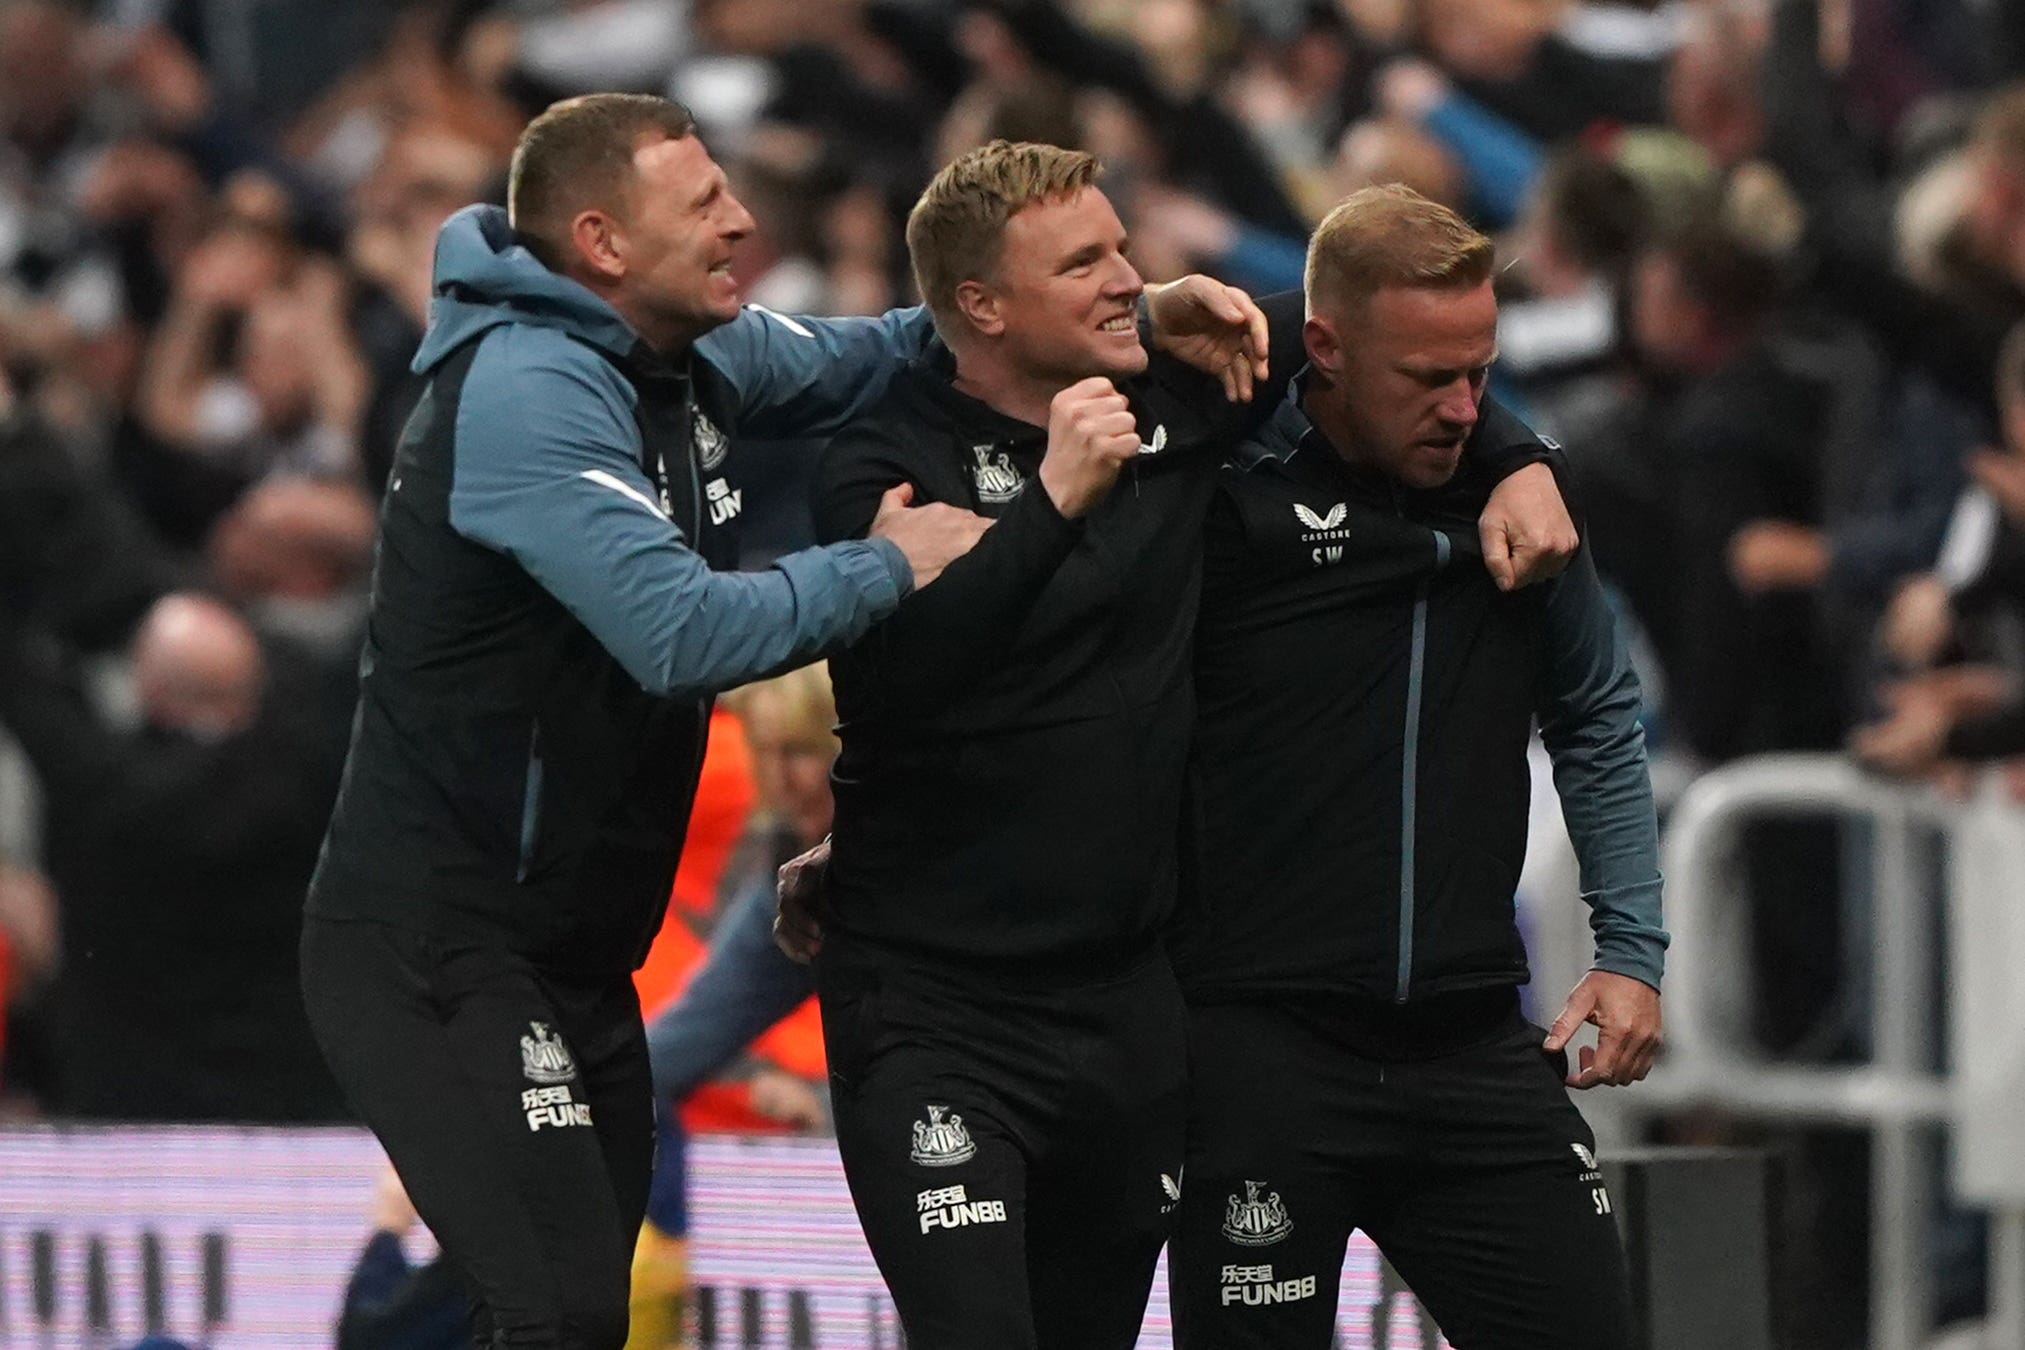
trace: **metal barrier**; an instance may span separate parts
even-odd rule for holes
[[[1929,790],[1889,784],[1868,776],[1841,756],[1785,755],[1740,761],[1698,778],[1678,800],[1663,839],[1667,925],[1674,935],[1666,986],[1667,1053],[1650,1081],[1610,1102],[1611,1112],[1645,1116],[1691,1107],[1708,1107],[1772,1122],[1864,1127],[1873,1134],[1870,1345],[1876,1350],[1916,1350],[1930,1330],[1931,1288],[1922,1250],[1933,1213],[1932,1168],[1923,1151],[1942,1127],[1957,1125],[1962,1085],[1932,1071],[1927,1064],[1936,1029],[1933,938],[1942,914],[1931,868],[1921,868],[1920,837],[1938,835],[1953,850],[1969,813]],[[1867,822],[1872,838],[1874,975],[1868,990],[1874,1059],[1866,1065],[1830,1066],[1770,1062],[1748,1034],[1749,970],[1745,889],[1726,874],[1738,831],[1749,821],[1823,814]],[[2001,1350],[2025,1350],[2025,1176],[2014,1194],[1992,1196],[1991,1292],[1988,1344]],[[1983,1030],[2025,1041],[2018,1028],[2000,1026]]]

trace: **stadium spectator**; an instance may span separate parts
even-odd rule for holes
[[[58,899],[62,953],[48,1014],[59,1065],[50,1109],[90,1119],[333,1120],[345,1114],[312,1042],[298,992],[295,951],[301,924],[300,901],[335,791],[339,748],[299,694],[289,667],[271,659],[239,616],[212,599],[177,593],[157,602],[139,628],[130,653],[140,726],[127,730],[101,709],[69,653],[48,634],[9,616],[0,617],[0,720],[24,746],[44,793],[43,862]]]

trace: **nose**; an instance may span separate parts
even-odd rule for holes
[[[1136,298],[1144,289],[1143,279],[1128,258],[1121,254],[1116,256],[1115,265],[1106,280],[1105,295],[1115,298]]]
[[[745,238],[756,229],[755,219],[740,200],[727,189],[725,194],[726,214],[719,231],[725,238],[735,241]]]
[[[1479,416],[1479,404],[1478,391],[1473,381],[1466,377],[1457,381],[1446,389],[1436,412],[1445,425],[1461,430],[1466,430],[1474,426]]]

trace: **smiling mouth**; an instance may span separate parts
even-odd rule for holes
[[[1136,318],[1130,314],[1125,314],[1106,320],[1098,326],[1100,331],[1112,334],[1120,334],[1130,332],[1136,332]]]

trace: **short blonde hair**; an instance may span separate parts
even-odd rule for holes
[[[834,728],[838,719],[831,682],[826,664],[819,662],[770,679],[742,686],[724,695],[722,701],[750,729],[761,722],[778,734],[772,738],[793,745],[811,747],[828,746],[833,754],[839,747]]]
[[[1021,210],[1036,203],[1067,198],[1094,184],[1102,169],[1091,154],[1040,143],[995,140],[956,159],[939,171],[911,210],[905,232],[918,288],[946,339],[961,317],[955,297],[962,282],[988,278],[999,263],[1007,222]]]
[[[1491,275],[1495,257],[1495,244],[1450,209],[1398,183],[1364,188],[1347,197],[1328,213],[1311,238],[1306,264],[1305,283],[1308,311],[1361,307],[1383,287],[1427,287],[1464,290],[1476,287]]]

